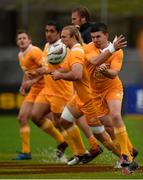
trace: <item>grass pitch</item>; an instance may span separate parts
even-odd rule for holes
[[[24,161],[18,161],[10,160],[16,155],[16,151],[20,151],[21,147],[19,132],[19,128],[18,124],[16,120],[16,116],[12,115],[7,116],[0,116],[0,178],[3,179],[50,179],[96,179],[107,179],[105,178],[114,179],[138,179],[136,178],[143,179],[143,119],[142,117],[136,118],[138,117],[124,117],[125,121],[129,134],[131,140],[135,146],[139,150],[139,154],[137,160],[139,163],[140,167],[134,174],[127,176],[122,174],[121,170],[115,169],[114,166],[115,163],[118,158],[104,148],[104,153],[103,153],[93,161],[91,163],[84,165],[80,165],[72,167],[69,167],[61,163],[55,161],[54,156],[54,152],[56,147],[56,143],[53,138],[48,135],[44,133],[39,129],[30,121],[31,133],[31,142],[32,156],[33,156],[32,160]],[[67,149],[66,153],[68,157],[71,157],[71,152]],[[87,145],[87,141],[84,135],[82,134],[84,140]]]

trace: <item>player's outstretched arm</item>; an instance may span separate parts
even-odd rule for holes
[[[105,62],[106,62],[106,61],[115,51],[119,51],[118,50],[123,48],[127,46],[127,41],[126,41],[124,36],[122,35],[121,35],[117,37],[116,38],[109,46],[102,50],[101,54],[99,56],[93,57],[89,60],[90,62],[96,66],[100,65]]]

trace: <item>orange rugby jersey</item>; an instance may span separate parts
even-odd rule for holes
[[[84,48],[86,59],[86,65],[87,71],[89,75],[90,83],[91,89],[92,87],[92,92],[99,93],[104,91],[108,89],[109,88],[117,88],[122,89],[122,85],[121,81],[117,75],[114,79],[111,79],[107,77],[106,77],[101,73],[96,71],[96,69],[95,65],[91,64],[88,60],[93,57],[99,56],[100,52],[101,53],[98,48],[96,48],[94,44],[92,42],[87,45],[84,46]],[[123,57],[123,51],[121,50],[119,50],[115,52],[114,51],[113,55],[108,58],[105,62],[111,69],[120,71],[122,65]]]
[[[18,55],[18,57],[20,64],[21,67],[24,72],[29,71],[33,71],[40,67],[41,67],[42,63],[41,65],[42,59],[42,50],[41,52],[40,48],[37,47],[32,45],[28,45],[30,46],[23,52],[20,51]],[[31,87],[34,88],[32,87],[36,88],[43,88],[44,84],[44,79],[42,79],[40,80]]]
[[[90,100],[90,93],[89,84],[89,80],[85,65],[85,56],[83,48],[79,43],[78,43],[74,45],[71,49],[69,53],[68,60],[68,64],[67,64],[70,71],[71,69],[72,65],[76,63],[79,63],[83,65],[83,75],[82,80],[78,81],[73,81],[74,88],[78,97],[78,103],[79,105],[83,105],[84,104]]]
[[[51,75],[46,75],[44,76],[45,82],[45,84],[44,93],[48,95],[64,98],[66,100],[68,100],[72,97],[73,93],[73,83],[69,81],[61,80],[56,81],[54,80],[53,79]],[[45,66],[50,70],[55,70],[63,67],[67,63],[66,57],[61,63],[57,64],[53,65],[53,64],[48,63],[48,58],[47,60],[48,54],[48,49],[50,45],[49,44],[48,42],[45,46],[43,53],[43,57],[42,62],[43,66]],[[61,40],[56,41],[58,42],[54,42],[57,43]]]

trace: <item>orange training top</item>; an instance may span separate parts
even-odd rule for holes
[[[45,84],[44,93],[48,95],[64,98],[64,99],[69,101],[73,94],[73,83],[69,81],[61,80],[56,81],[54,80],[53,79],[51,75],[45,75]],[[48,63],[48,58],[47,60],[48,54],[48,49],[50,45],[49,44],[48,42],[45,46],[43,53],[43,57],[42,62],[44,67],[45,66],[50,70],[55,70],[63,67],[64,64],[65,66],[67,59],[66,61],[66,57],[62,62],[58,64],[53,64],[55,65]],[[60,40],[56,41],[58,42],[54,42],[56,43],[60,42]]]
[[[84,46],[85,53],[86,59],[86,67],[89,75],[91,88],[92,88],[92,92],[99,93],[104,91],[108,89],[109,88],[111,89],[115,87],[116,85],[116,88],[122,88],[122,84],[121,81],[117,75],[114,79],[111,79],[105,76],[101,73],[97,71],[95,65],[91,64],[89,61],[90,58],[95,57],[100,55],[100,53],[99,49],[95,47],[95,46],[92,42],[87,45]],[[119,50],[115,52],[114,51],[113,55],[108,58],[105,63],[109,66],[110,69],[116,70],[120,71],[122,65],[123,57],[123,51],[121,50]]]
[[[29,45],[29,46],[24,52],[20,51],[18,55],[19,60],[20,64],[21,67],[24,72],[29,71],[33,71],[40,67],[41,67],[42,63],[41,65],[42,59],[42,50],[41,52],[40,48],[37,47],[32,45]],[[34,88],[32,87],[38,88],[43,88],[44,80],[42,79],[40,80],[31,87]]]
[[[73,64],[78,63],[82,64],[83,66],[83,75],[82,80],[74,81],[73,82],[74,88],[78,97],[78,103],[79,105],[83,105],[90,100],[90,93],[89,84],[89,80],[85,65],[85,56],[83,48],[78,42],[77,44],[76,44],[71,48],[68,58],[68,67],[70,71],[71,69]]]

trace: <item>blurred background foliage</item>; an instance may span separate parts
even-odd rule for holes
[[[129,47],[135,47],[135,41],[137,32],[143,27],[143,15],[142,11],[143,7],[143,1],[141,0],[83,0],[74,0],[70,1],[64,0],[0,0],[0,11],[1,9],[0,16],[1,23],[7,27],[9,25],[5,25],[7,21],[14,22],[9,26],[12,28],[10,33],[12,33],[13,40],[12,45],[14,45],[14,38],[16,29],[20,28],[24,28],[28,30],[31,34],[33,38],[34,42],[41,46],[44,42],[44,27],[47,21],[50,19],[58,21],[63,25],[69,24],[71,23],[70,18],[72,9],[80,5],[83,5],[88,7],[91,13],[93,21],[101,21],[107,23],[111,32],[111,37],[116,34],[122,33],[127,36],[128,42]],[[8,16],[7,20],[2,23],[2,16]],[[4,43],[0,43],[1,44],[5,45]]]
[[[84,5],[88,7],[91,11],[95,11],[98,13],[99,13],[101,8],[101,4],[107,2],[108,4],[108,13],[111,15],[123,15],[127,16],[132,15],[140,15],[142,16],[143,1],[141,0],[105,0],[107,1],[101,0],[72,0],[72,3],[71,1],[63,0],[21,0],[1,0],[0,7],[1,8],[2,8],[5,10],[15,9],[22,8],[23,4],[23,3],[27,1],[29,5],[32,9],[48,9],[46,10],[53,8],[53,9],[64,10],[69,10],[74,7],[80,5]]]

